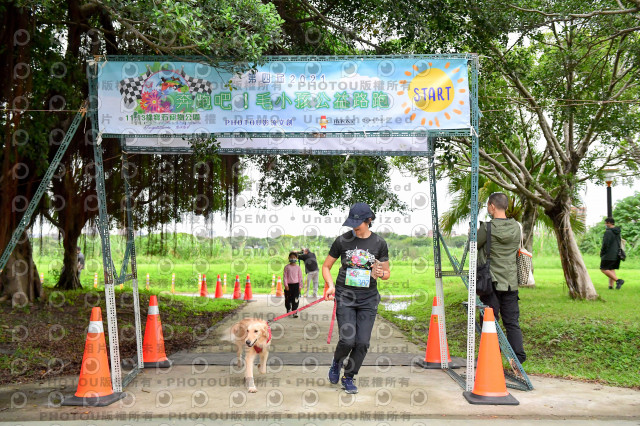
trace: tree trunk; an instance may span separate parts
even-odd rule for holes
[[[176,256],[177,250],[178,237],[177,228],[175,221],[174,222],[174,242],[173,255]]]
[[[528,251],[532,252],[533,241],[534,233],[534,228],[538,218],[538,210],[536,205],[532,203],[529,199],[525,199],[523,203],[522,224],[523,228],[523,232],[524,246]]]
[[[577,244],[575,236],[570,223],[570,206],[568,202],[558,202],[554,208],[544,212],[552,219],[554,227],[554,232],[557,238],[558,248],[566,282],[569,289],[569,295],[575,299],[579,299],[596,300],[598,296],[587,270],[582,256]]]
[[[26,177],[18,177],[21,166],[30,171],[37,170],[36,164],[30,159],[31,155],[25,155],[25,150],[14,142],[18,129],[25,129],[25,114],[5,111],[3,115],[0,142],[2,146],[0,157],[0,253],[4,251],[20,221],[24,210],[15,208],[25,206],[23,201],[32,200],[39,177],[33,172],[29,172]],[[3,2],[0,20],[0,80],[4,83],[0,87],[0,103],[5,107],[22,98],[29,98],[33,82],[33,72],[28,72],[26,78],[18,78],[18,71],[23,65],[32,63],[33,41],[28,44],[27,34],[36,34],[35,23],[30,8],[22,7],[15,2]],[[27,234],[23,233],[0,275],[0,299],[12,298],[15,303],[19,303],[23,300],[33,301],[42,295],[42,285],[33,258],[32,248]],[[31,138],[27,147],[29,151],[42,149],[42,145]]]
[[[66,229],[64,229],[63,248],[64,246],[63,266],[57,283],[55,289],[70,290],[78,289],[82,288],[78,275],[78,267],[77,244],[82,228],[78,226],[78,223],[71,220],[65,222],[64,224]]]
[[[42,286],[37,268],[33,260],[32,246],[25,231],[8,260],[6,266],[0,274],[0,300],[5,300],[11,298],[14,304],[20,306],[27,302],[31,302],[43,295]]]

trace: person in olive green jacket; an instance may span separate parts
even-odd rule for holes
[[[502,193],[494,193],[488,198],[487,211],[492,218],[491,222],[481,222],[477,233],[478,265],[486,263],[484,246],[487,240],[487,226],[491,226],[491,238],[490,255],[491,259],[490,270],[495,291],[488,295],[480,296],[481,301],[493,309],[497,322],[501,316],[506,332],[507,339],[521,364],[527,359],[523,346],[522,332],[519,325],[518,283],[517,274],[516,256],[520,245],[521,231],[519,224],[512,218],[506,218],[506,210],[508,206],[508,197]]]

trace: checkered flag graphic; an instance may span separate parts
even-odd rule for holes
[[[181,74],[184,77],[188,84],[191,94],[204,93],[211,94],[213,90],[213,86],[209,81],[199,78],[195,78],[188,76],[182,69]]]
[[[118,88],[123,98],[127,104],[133,103],[137,99],[141,99],[141,95],[143,87],[144,81],[152,74],[148,69],[146,73],[137,77],[122,79],[118,84]]]

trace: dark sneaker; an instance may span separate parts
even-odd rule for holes
[[[342,366],[340,362],[339,364],[335,359],[332,362],[332,364],[328,373],[328,377],[329,381],[333,384],[337,384],[340,378],[340,371]]]
[[[294,318],[298,318],[298,314],[296,313],[297,314],[293,314],[292,317]]]
[[[341,380],[341,383],[346,393],[350,394],[354,394],[358,393],[358,390],[354,383],[354,379],[353,377],[349,377],[343,376]]]
[[[619,290],[624,283],[624,280],[620,279],[619,278],[616,282],[616,289]]]

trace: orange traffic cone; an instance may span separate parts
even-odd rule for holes
[[[477,369],[474,384],[473,392],[463,392],[464,396],[470,404],[492,405],[517,405],[520,403],[511,395],[507,391],[499,345],[494,314],[492,308],[485,308],[484,313],[482,330],[477,363]]]
[[[437,297],[434,296],[429,327],[429,331],[424,362],[419,360],[416,364],[421,367],[427,369],[441,369],[440,343],[440,335],[438,318],[438,314],[442,315],[444,313],[442,308],[438,304]],[[461,368],[457,363],[453,362],[449,354],[448,342],[445,341],[448,364],[449,368]]]
[[[221,298],[223,297],[223,293],[221,283],[220,275],[218,273],[217,278],[215,294],[215,298]]]
[[[172,361],[168,360],[166,355],[163,334],[158,305],[157,296],[153,295],[150,298],[149,307],[143,343],[143,356],[144,368],[155,367],[165,368],[172,366]]]
[[[276,297],[282,297],[284,296],[282,284],[280,275],[279,277],[278,275],[276,290]]]
[[[64,399],[61,405],[70,406],[107,406],[125,397],[125,392],[113,392],[112,383],[109,370],[107,351],[104,333],[101,311],[101,307],[93,307],[91,313],[80,374],[77,390],[74,396]]]
[[[233,299],[241,299],[241,293],[240,288],[239,277],[240,276],[236,275],[234,288]]]
[[[200,291],[200,296],[203,297],[208,297],[208,294],[206,282],[206,275],[203,274],[202,279]]]
[[[253,299],[251,284],[250,280],[250,276],[251,275],[247,274],[246,285],[245,283],[244,301],[250,302],[254,302],[257,300]]]

